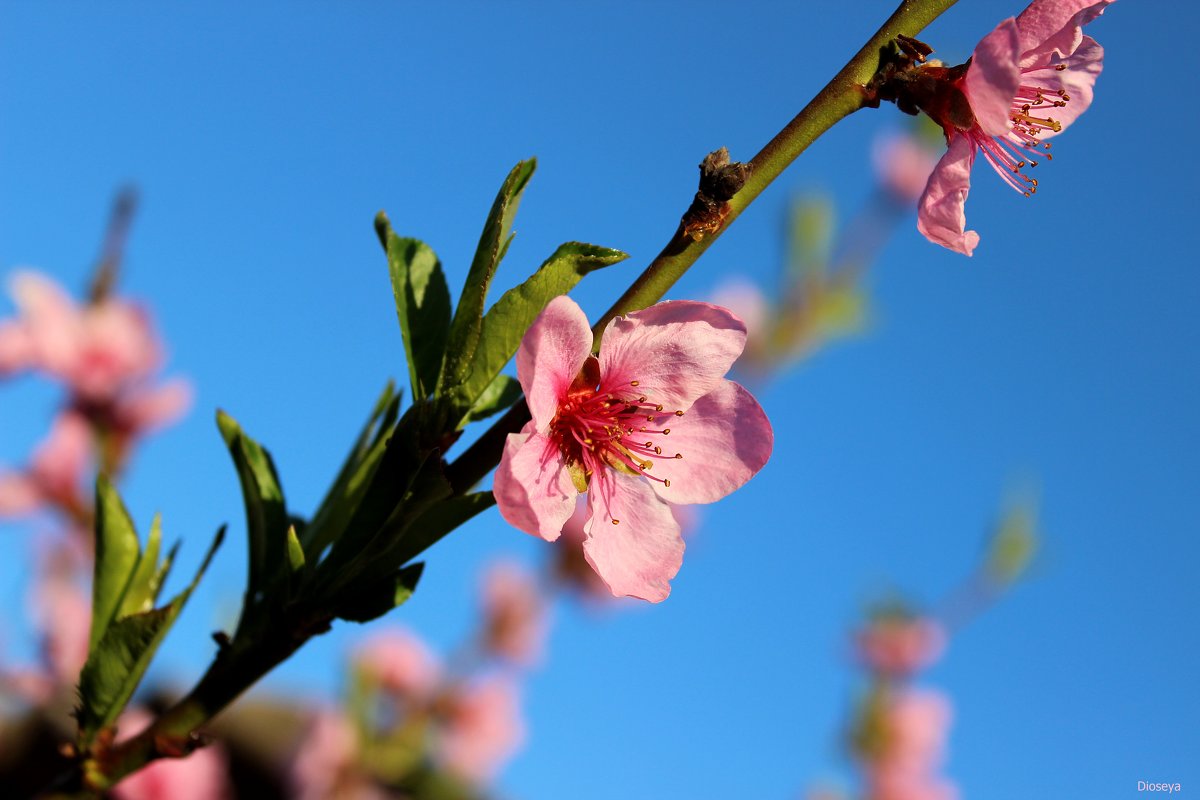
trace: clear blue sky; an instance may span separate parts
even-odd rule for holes
[[[832,349],[759,393],[776,429],[776,455],[759,479],[708,510],[667,603],[599,617],[563,607],[546,666],[528,685],[529,746],[501,779],[505,793],[529,800],[633,798],[791,798],[812,780],[840,770],[836,736],[852,688],[841,635],[873,592],[892,585],[934,601],[970,567],[1007,491],[1024,479],[1041,487],[1046,548],[1035,576],[959,637],[928,680],[953,694],[958,710],[948,771],[971,800],[1134,797],[1138,779],[1200,785],[1198,584],[1200,441],[1198,168],[1190,136],[1198,126],[1191,48],[1164,40],[1165,25],[1193,31],[1200,14],[1191,2],[1122,0],[1089,30],[1108,50],[1093,108],[1058,142],[1036,198],[1022,200],[980,165],[967,212],[984,240],[972,261],[926,243],[907,220],[870,278],[878,316],[871,336]],[[80,288],[117,186],[134,180],[143,191],[123,288],[153,304],[171,349],[171,370],[192,377],[199,391],[193,415],[145,448],[126,486],[128,502],[143,525],[159,509],[192,564],[219,523],[243,524],[236,483],[211,417],[222,406],[274,451],[292,505],[310,511],[384,380],[405,374],[386,273],[370,221],[384,207],[400,231],[429,241],[459,284],[492,195],[512,163],[533,154],[540,159],[499,284],[519,280],[564,240],[583,240],[630,251],[631,261],[582,286],[577,298],[594,314],[660,249],[694,190],[697,161],[721,144],[745,160],[803,105],[891,10],[893,0],[843,3],[516,3],[5,4],[0,22],[0,272],[33,264]],[[856,115],[819,142],[714,246],[671,296],[702,298],[731,271],[769,280],[781,258],[780,221],[790,193],[825,186],[848,215],[870,191],[870,137],[901,116],[888,107]],[[493,511],[436,548],[418,597],[396,617],[449,645],[467,625],[477,566],[499,553],[535,560],[544,545],[506,527]],[[207,632],[235,613],[244,559],[234,535],[165,649],[162,676],[195,677],[212,652]],[[342,650],[363,631],[344,625],[268,680],[264,690],[335,693]],[[923,36],[954,64],[1019,4],[964,0]],[[15,460],[44,432],[46,391],[28,387],[0,393],[0,459]],[[10,614],[20,608],[27,536],[6,525],[0,544],[0,599]]]

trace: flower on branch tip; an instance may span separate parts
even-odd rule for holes
[[[944,131],[948,148],[931,175],[918,205],[918,230],[933,242],[969,256],[980,241],[977,232],[966,230],[964,205],[969,191],[971,167],[979,153],[1008,185],[1027,196],[1035,192],[1039,182],[1024,171],[1052,158],[1048,139],[1062,132],[1091,105],[1094,83],[1102,69],[1103,47],[1082,32],[1082,27],[1100,15],[1113,0],[1034,0],[1018,17],[1005,20],[978,44],[969,63],[949,69],[934,62],[915,68],[901,91],[901,100],[926,112]]]
[[[742,486],[767,462],[774,444],[771,426],[758,403],[744,388],[724,377],[745,346],[745,324],[726,309],[706,303],[684,301],[664,302],[609,322],[597,357],[592,354],[592,334],[582,309],[566,296],[554,299],[528,329],[517,355],[518,376],[533,417],[520,433],[509,435],[493,486],[498,508],[510,525],[553,542],[575,510],[577,495],[586,492],[588,501],[584,557],[616,596],[632,596],[655,602],[664,599],[681,564],[684,544],[670,504],[712,503]]]
[[[877,672],[892,676],[907,676],[934,663],[942,654],[946,645],[946,635],[942,626],[932,620],[921,618],[885,617],[873,621],[855,634],[855,646],[859,660],[867,667]]]

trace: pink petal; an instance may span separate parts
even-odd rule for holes
[[[1071,99],[1065,106],[1045,110],[1044,115],[1052,118],[1062,126],[1059,131],[1045,130],[1038,137],[1043,140],[1055,137],[1075,121],[1092,103],[1095,83],[1102,70],[1104,53],[1103,47],[1090,37],[1082,36],[1079,44],[1072,54],[1064,59],[1048,59],[1044,66],[1027,69],[1023,75],[1021,83],[1055,92],[1063,89]],[[1056,64],[1066,64],[1066,70],[1055,69]],[[1011,140],[1020,142],[1014,135]]]
[[[1028,66],[1038,63],[1046,63],[1047,59],[1055,57],[1062,59],[1074,53],[1082,41],[1081,27],[1098,17],[1113,0],[1035,0],[1015,19],[1020,36],[1019,47],[1022,54],[1021,65]]]
[[[516,356],[518,375],[537,430],[545,430],[556,414],[559,403],[577,376],[591,352],[593,337],[585,314],[575,302],[565,295],[551,301],[526,332]]]
[[[970,173],[976,152],[975,145],[966,134],[954,136],[947,151],[934,170],[919,204],[918,217],[918,230],[931,241],[954,251],[970,256],[980,239],[975,231],[965,231],[965,212],[964,207],[970,185]]]
[[[892,195],[904,203],[914,202],[921,196],[936,163],[935,153],[930,148],[923,145],[915,135],[893,133],[876,138],[872,146],[872,161],[875,173],[883,187]]]
[[[191,405],[193,394],[191,384],[184,379],[176,379],[154,387],[140,387],[132,389],[118,400],[115,413],[119,423],[126,433],[135,435],[164,427],[176,421],[184,415]]]
[[[11,291],[25,321],[33,350],[35,366],[60,375],[69,373],[77,361],[81,339],[81,315],[73,300],[52,280],[36,271],[18,272],[11,280]]]
[[[35,481],[22,472],[0,470],[0,517],[21,516],[34,512],[42,505],[43,497]]]
[[[451,710],[438,743],[440,758],[447,768],[469,781],[478,784],[484,784],[492,779],[503,765],[521,746],[525,733],[521,717],[517,686],[511,678],[495,677],[466,688],[451,701]]]
[[[587,536],[583,547],[587,560],[616,596],[631,596],[659,603],[670,594],[669,582],[680,568],[685,547],[680,528],[668,504],[658,499],[646,480],[640,477],[623,475],[606,470],[593,476],[589,499],[590,518],[585,528]]]
[[[31,338],[25,325],[18,321],[12,320],[0,321],[0,379],[29,368],[33,365],[34,350]]]
[[[76,497],[84,474],[91,460],[93,448],[92,431],[86,419],[77,413],[69,411],[61,414],[56,419],[49,434],[33,455],[30,472],[45,492],[55,497],[72,499]]]
[[[537,579],[526,569],[514,562],[500,562],[490,566],[485,575],[483,585],[484,635],[487,651],[516,664],[529,666],[537,663],[541,657],[546,630],[546,601],[538,586]]]
[[[393,627],[380,631],[367,640],[355,653],[354,660],[356,667],[387,691],[406,699],[419,699],[431,696],[441,680],[442,667],[423,640],[404,628]]]
[[[632,381],[637,381],[637,392],[672,410],[687,410],[695,400],[713,390],[722,380],[745,347],[746,328],[743,322],[726,309],[711,304],[689,301],[673,301],[662,303],[611,321],[605,331],[600,351],[601,391],[617,391],[628,395]]]
[[[526,532],[553,542],[560,534],[563,526],[574,510],[577,493],[561,454],[552,440],[536,431],[536,422],[531,420],[520,433],[508,436],[501,462],[495,474],[493,489],[499,511],[507,522]]]
[[[969,99],[972,111],[984,132],[992,136],[1005,135],[1011,128],[1010,116],[1013,100],[1021,83],[1018,62],[1020,53],[1018,32],[1016,22],[1011,18],[1002,22],[977,45],[965,78],[965,90]]]
[[[715,389],[695,402],[685,414],[672,423],[669,434],[660,441],[665,455],[681,454],[682,458],[656,459],[650,471],[655,478],[670,480],[671,486],[651,480],[652,489],[666,502],[686,504],[711,503],[729,494],[744,484],[765,465],[772,452],[773,432],[765,413],[752,395],[737,383],[725,380]]]
[[[131,304],[112,300],[87,308],[83,313],[78,355],[68,377],[73,387],[83,396],[104,400],[113,397],[124,384],[150,373],[158,366],[162,356],[160,346],[145,312]]]
[[[61,577],[46,577],[35,590],[32,597],[39,626],[42,630],[44,655],[53,675],[61,685],[70,686],[76,683],[88,653],[91,618],[91,597],[70,581]]]

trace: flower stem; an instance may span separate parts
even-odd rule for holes
[[[678,230],[663,250],[593,327],[597,346],[605,326],[614,317],[647,307],[661,299],[674,284],[696,261],[732,222],[816,139],[840,120],[868,104],[863,88],[879,69],[881,52],[900,34],[914,36],[958,0],[902,0],[900,6],[847,64],[751,161],[752,170],[747,181],[729,203],[728,215],[718,230],[696,241]]]
[[[728,203],[728,213],[719,229],[696,241],[678,229],[662,251],[593,327],[596,348],[607,323],[617,316],[644,308],[658,301],[745,209],[816,139],[840,120],[868,104],[864,88],[879,68],[881,54],[898,35],[914,36],[958,1],[954,0],[902,0],[900,6],[860,50],[837,74],[751,161],[752,171],[747,181]],[[485,477],[498,464],[507,434],[518,432],[530,417],[524,400],[515,405],[448,467],[447,476],[457,493],[465,492]]]

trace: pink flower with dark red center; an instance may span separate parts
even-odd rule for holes
[[[481,785],[491,780],[505,763],[522,745],[526,733],[521,718],[517,685],[509,678],[493,677],[454,690],[442,703],[443,718],[437,741],[438,758],[446,768],[468,781]]]
[[[936,623],[927,619],[885,618],[873,622],[855,634],[855,643],[859,659],[872,670],[894,676],[909,675],[932,664],[941,656],[946,644],[945,631]]]
[[[500,513],[514,526],[553,542],[574,511],[576,495],[587,492],[588,505],[584,550],[587,560],[616,596],[629,595],[656,602],[670,594],[669,582],[681,566],[684,543],[669,504],[713,503],[741,486],[767,462],[774,442],[771,427],[758,402],[742,387],[724,377],[745,346],[746,330],[742,322],[724,308],[700,302],[666,302],[613,320],[606,328],[598,357],[591,354],[593,338],[585,314],[570,298],[560,296],[551,302],[526,333],[517,355],[518,375],[533,418],[520,433],[509,435],[493,487]]]
[[[527,666],[534,664],[540,659],[546,633],[546,601],[533,575],[518,564],[510,562],[500,562],[489,567],[483,581],[484,647],[491,653],[516,664]]]
[[[1051,158],[1048,139],[1062,132],[1091,104],[1094,84],[1102,69],[1103,48],[1082,32],[1082,26],[1096,18],[1112,0],[1036,0],[1015,19],[1007,19],[979,43],[962,76],[950,87],[936,93],[934,100],[920,106],[943,127],[949,148],[936,167],[919,202],[918,228],[929,240],[970,256],[980,240],[976,232],[965,230],[964,204],[970,187],[970,171],[977,153],[981,154],[1009,186],[1027,195],[1036,191],[1037,181],[1023,171]],[[949,70],[931,67],[957,77],[960,68]]]

